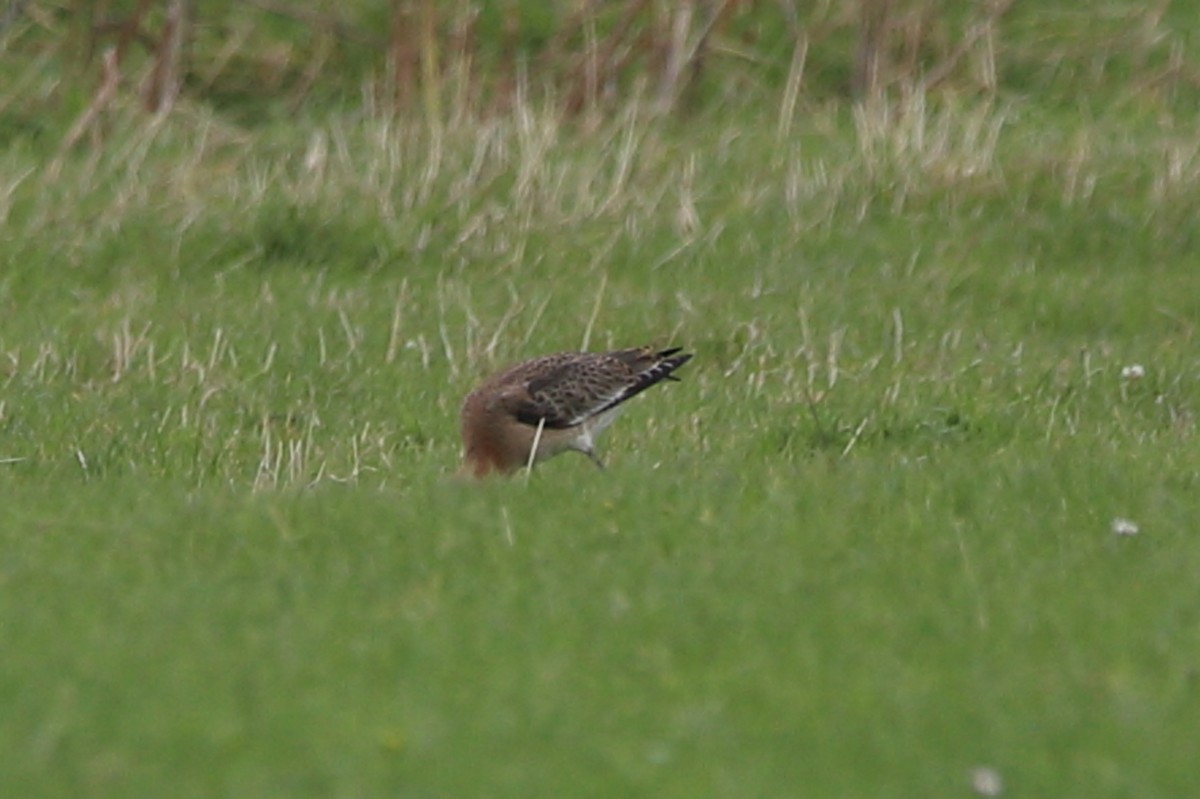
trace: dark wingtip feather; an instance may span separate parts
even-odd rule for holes
[[[680,352],[682,348],[675,348],[670,350],[664,351],[675,357],[666,357],[659,366],[667,366],[668,370],[665,379],[680,381],[672,373],[692,359],[694,353],[685,353],[681,355],[674,355],[674,353]]]
[[[681,382],[679,378],[675,377],[672,373],[685,364],[694,356],[690,353],[678,354],[683,348],[676,347],[661,351],[656,354],[658,362],[638,375],[638,381],[606,407],[611,407],[625,401],[657,383],[666,380]]]

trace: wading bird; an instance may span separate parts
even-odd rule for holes
[[[671,374],[693,356],[676,348],[661,350],[643,347],[603,353],[561,353],[540,357],[517,364],[488,379],[465,398],[460,416],[465,474],[480,478],[492,473],[508,474],[568,450],[583,452],[601,469],[603,464],[595,452],[595,439],[619,414],[622,403],[662,380],[678,380]]]

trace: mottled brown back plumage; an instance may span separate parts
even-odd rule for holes
[[[693,357],[677,348],[662,350],[643,347],[604,353],[562,353],[536,358],[516,365],[488,379],[465,398],[461,414],[461,428],[464,447],[464,470],[479,478],[491,472],[510,473],[532,461],[540,461],[570,449],[581,451],[600,466],[594,451],[594,438],[612,422],[622,403],[660,381],[673,378],[671,373]]]

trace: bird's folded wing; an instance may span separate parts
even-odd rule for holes
[[[518,420],[525,424],[536,425],[543,423],[546,428],[559,429],[573,427],[619,403],[638,380],[628,367],[616,359],[597,355],[586,360],[567,363],[533,377],[524,384],[523,390],[514,395],[513,410]]]

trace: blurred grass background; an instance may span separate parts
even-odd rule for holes
[[[531,796],[966,796],[999,786],[1004,795],[1178,797],[1195,781],[1190,732],[1197,716],[1196,327],[1200,306],[1194,227],[1200,207],[1196,3],[681,2],[535,3],[7,2],[0,11],[0,628],[0,795]],[[568,455],[515,482],[457,485],[457,403],[484,374],[514,360],[583,344],[593,348],[678,343],[697,353],[680,382],[640,396],[602,441],[608,472]]]

